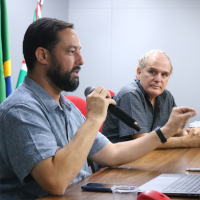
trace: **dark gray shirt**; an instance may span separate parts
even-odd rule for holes
[[[61,108],[58,104],[46,91],[33,81],[26,76],[24,83],[19,86],[0,106],[0,199],[34,199],[46,195],[46,193],[35,181],[30,174],[33,167],[43,160],[47,158],[55,155],[56,151],[65,146],[72,138],[81,124],[85,121],[85,117],[81,113],[73,104],[62,95],[60,98]],[[98,133],[89,155],[95,154],[107,144],[108,139],[100,133]],[[87,163],[86,160],[80,172],[73,181],[73,183],[90,175]]]
[[[131,135],[141,133],[148,133],[155,129],[155,128],[159,126],[161,127],[165,125],[168,120],[173,107],[176,106],[174,99],[170,92],[166,90],[160,95],[156,99],[155,109],[154,110],[151,103],[149,100],[147,95],[137,79],[134,82],[124,87],[120,90],[118,94],[113,97],[115,100],[118,106],[137,121],[139,126],[142,127],[141,131],[139,132],[129,127],[114,116],[108,112],[108,114],[103,126],[102,133],[107,137],[113,142],[116,142],[130,140],[132,139]]]

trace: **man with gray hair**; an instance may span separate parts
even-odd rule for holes
[[[114,99],[119,107],[135,119],[142,128],[139,132],[129,127],[114,116],[112,114],[108,113],[107,117],[102,130],[102,133],[110,139],[113,143],[135,139],[146,135],[153,130],[166,124],[168,120],[173,107],[177,107],[176,106],[174,99],[172,95],[169,91],[165,89],[173,69],[170,59],[164,51],[158,50],[151,50],[139,58],[138,62],[136,80],[130,84],[126,86],[124,86],[114,98]],[[166,143],[159,146],[159,148],[166,148],[189,147],[200,147],[200,140],[198,135],[195,135],[195,129],[188,130],[180,129],[182,130],[175,135],[183,137],[171,137]]]

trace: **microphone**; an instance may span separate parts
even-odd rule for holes
[[[134,119],[122,110],[117,106],[112,104],[109,104],[108,109],[108,111],[118,118],[120,120],[130,127],[136,130],[136,131],[140,131],[141,129],[137,124],[136,120]],[[90,86],[86,88],[84,93],[87,98],[87,94],[88,95],[95,90],[95,88]]]

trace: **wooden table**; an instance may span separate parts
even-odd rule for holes
[[[73,184],[69,186],[66,190],[65,195],[61,196],[48,196],[39,199],[41,200],[45,200],[49,199],[54,200],[114,200],[112,193],[94,192],[88,192],[80,190],[82,185],[88,182],[114,183],[119,184],[133,184],[139,186],[159,175],[162,173],[190,173],[184,170],[187,168],[193,168],[197,167],[200,168],[200,148],[181,148],[179,149],[155,150],[151,152],[142,158],[136,161],[113,169],[107,168],[102,169],[98,172],[83,180]],[[173,200],[187,200],[194,199],[194,197],[190,198],[170,197]],[[189,172],[192,173],[200,173],[198,172]]]

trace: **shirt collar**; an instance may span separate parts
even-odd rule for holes
[[[40,101],[49,112],[54,110],[58,107],[60,107],[59,105],[43,88],[34,81],[28,77],[26,76],[24,80],[23,85],[30,90],[38,97]],[[67,99],[65,98],[63,94],[61,94],[60,97],[60,102],[65,105],[66,105],[67,109],[71,110],[71,107]]]

